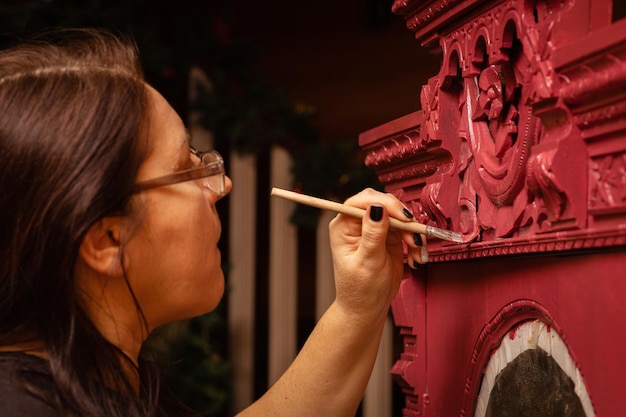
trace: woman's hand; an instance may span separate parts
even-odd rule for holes
[[[345,201],[346,204],[365,209],[367,213],[362,220],[339,214],[330,223],[330,240],[334,267],[336,291],[336,302],[344,313],[367,319],[386,315],[390,303],[397,291],[403,274],[403,241],[408,249],[407,260],[409,266],[414,267],[414,262],[423,263],[428,261],[425,236],[389,229],[389,216],[404,221],[413,221],[413,216],[399,200],[390,194],[381,193],[371,189],[366,189]]]
[[[336,286],[336,300],[323,315],[291,366],[263,397],[241,413],[241,417],[266,415],[312,417],[318,416],[347,417],[354,416],[362,397],[375,362],[390,302],[397,292],[403,272],[403,241],[408,248],[407,261],[412,267],[414,261],[427,262],[426,241],[424,236],[389,229],[389,216],[406,221],[413,221],[412,215],[399,200],[391,195],[367,189],[349,199],[344,203],[367,210],[363,220],[340,214],[332,220],[329,227]]]

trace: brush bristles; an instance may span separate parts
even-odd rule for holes
[[[427,234],[440,239],[451,241],[458,243],[463,243],[463,239],[461,235],[457,233],[451,231],[445,230],[431,226],[426,226],[426,234]]]

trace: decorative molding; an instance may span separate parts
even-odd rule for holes
[[[444,262],[466,260],[487,257],[516,256],[554,252],[564,252],[588,250],[588,251],[626,245],[626,225],[622,225],[617,228],[613,228],[565,232],[543,235],[538,235],[531,241],[525,238],[496,240],[498,241],[473,243],[469,245],[456,245],[442,246],[435,250],[429,250],[430,262]]]
[[[459,11],[468,12],[488,0],[429,0],[425,1],[413,0],[395,0],[392,6],[392,12],[404,17],[408,29],[416,32],[416,38],[421,39],[427,38],[430,39],[435,37],[434,33],[445,27],[450,26],[452,22],[458,20]]]
[[[405,396],[405,407],[403,411],[403,417],[417,417],[423,415],[422,412],[427,402],[427,393],[418,391],[425,386],[426,376],[426,351],[424,338],[416,336],[425,334],[425,290],[423,278],[414,272],[410,272],[407,268],[398,293],[392,303],[392,310],[395,324],[399,329],[404,349],[400,357],[390,370],[394,380],[402,390]]]

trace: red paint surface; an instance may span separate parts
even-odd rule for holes
[[[420,110],[363,133],[359,141],[366,154],[366,164],[375,170],[388,191],[402,199],[420,222],[462,233],[468,244],[428,241],[431,262],[417,272],[409,272],[393,305],[394,320],[405,342],[404,351],[391,371],[406,395],[405,416],[471,416],[483,367],[503,337],[514,337],[510,330],[522,321],[540,318],[561,335],[583,376],[597,416],[614,416],[626,408],[623,375],[626,365],[626,304],[621,300],[626,291],[626,100],[626,20],[611,23],[611,0],[567,1],[397,0],[393,6],[423,45],[442,48],[442,67],[421,90]]]

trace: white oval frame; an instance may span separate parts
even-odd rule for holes
[[[503,338],[499,347],[493,353],[485,369],[475,407],[474,417],[485,417],[489,398],[497,376],[509,363],[526,350],[540,348],[553,358],[566,375],[575,383],[575,391],[580,399],[586,417],[596,417],[580,371],[574,362],[565,343],[557,332],[547,324],[539,320],[533,320],[521,324],[513,329]]]

